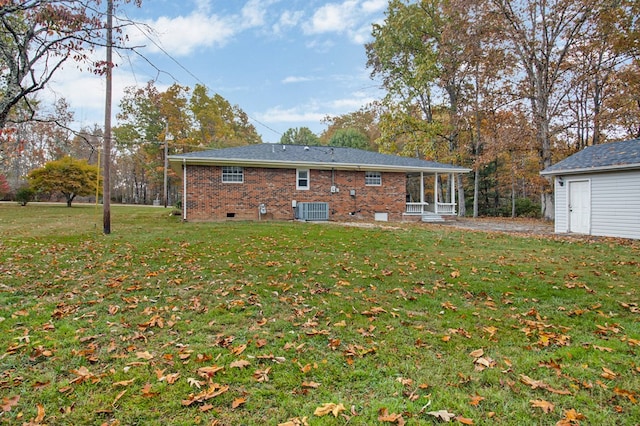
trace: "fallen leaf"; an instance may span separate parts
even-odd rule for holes
[[[232,408],[234,409],[246,403],[246,399],[242,397],[241,397],[234,399],[232,403]]]
[[[154,358],[154,356],[150,353],[147,351],[143,351],[145,352],[136,352],[136,357],[140,359],[150,360]]]
[[[115,382],[114,382],[112,386],[115,387],[119,387],[128,386],[132,384],[135,380],[136,379],[132,379],[130,380]]]
[[[483,356],[484,352],[482,348],[475,350],[468,354],[470,355],[470,356],[475,358],[479,358]]]
[[[564,416],[561,420],[556,423],[556,426],[571,426],[579,424],[579,420],[586,420],[586,417],[582,414],[578,412],[574,409],[566,410],[565,409]]]
[[[635,404],[637,403],[637,399],[636,398],[637,394],[634,392],[622,389],[615,387],[613,392],[617,395],[628,398],[631,402]]]
[[[478,406],[481,401],[485,400],[485,398],[481,396],[477,395],[473,395],[475,396],[471,396],[471,398],[470,405],[474,406]]]
[[[262,370],[256,370],[253,375],[254,378],[259,382],[268,382],[269,380],[268,374],[270,373],[271,367],[267,367],[266,369]]]
[[[316,416],[324,416],[328,414],[333,414],[336,418],[341,412],[347,410],[342,403],[338,404],[332,403],[325,403],[315,409],[314,414]]]
[[[15,395],[17,396],[9,397],[10,398],[4,397],[2,399],[2,408],[3,412],[9,412],[12,408],[13,407],[17,405],[20,399],[20,395]]]
[[[439,420],[446,422],[449,422],[457,416],[453,413],[451,413],[446,410],[438,410],[440,411],[435,411],[427,412],[427,414],[435,417]]]
[[[603,373],[601,373],[601,377],[603,377],[606,379],[612,380],[617,378],[617,374],[611,370],[605,367],[602,367]]]
[[[202,382],[197,379],[193,378],[187,378],[187,382],[191,387],[195,387],[199,389],[201,388],[201,386],[206,382]]]
[[[530,400],[529,402],[531,403],[532,407],[536,408],[540,408],[545,413],[552,413],[555,407],[554,404],[544,400]]]
[[[474,424],[473,420],[469,418],[466,418],[461,416],[457,416],[456,415],[455,420],[463,424],[470,425]]]
[[[150,398],[159,395],[159,393],[157,392],[153,392],[152,389],[152,385],[149,383],[148,383],[144,385],[141,392],[143,397]]]
[[[302,382],[302,387],[311,388],[318,388],[320,385],[320,383],[312,382],[313,381],[309,382]]]
[[[231,368],[239,368],[241,369],[251,365],[252,364],[248,361],[244,360],[239,360],[232,362],[230,365]]]
[[[302,419],[296,417],[284,423],[279,423],[278,426],[309,426],[307,421],[307,417],[303,417]]]
[[[224,367],[213,365],[214,366],[202,367],[197,369],[197,374],[201,377],[205,378],[209,378],[213,377],[216,373],[224,369]]]
[[[196,402],[202,402],[211,399],[220,395],[228,391],[229,386],[223,386],[214,383],[210,385],[208,389],[196,395],[192,394],[189,395],[188,399],[181,401],[182,405],[189,406]]]
[[[383,408],[379,410],[379,412],[378,421],[385,422],[396,423],[401,426],[405,425],[405,421],[402,416],[402,414],[393,413],[391,414],[389,413],[387,408]]]
[[[116,397],[112,403],[112,407],[113,405],[115,408],[116,403],[126,394],[127,390],[126,389],[122,391],[116,396]]]
[[[37,424],[39,424],[43,422],[45,415],[45,411],[44,406],[38,403],[37,406],[37,415],[33,422]]]

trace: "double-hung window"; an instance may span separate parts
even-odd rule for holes
[[[310,171],[307,169],[297,169],[296,178],[296,189],[299,190],[306,190],[310,189]]]
[[[365,173],[365,185],[368,186],[381,186],[381,172],[369,171]]]
[[[237,166],[222,166],[222,183],[243,183],[243,167]]]

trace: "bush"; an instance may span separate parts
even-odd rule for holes
[[[28,202],[32,201],[35,195],[35,192],[29,187],[23,187],[19,189],[18,189],[15,196],[15,200],[22,206],[26,206]]]
[[[541,205],[535,202],[528,198],[517,198],[515,204],[515,217],[537,218],[541,218]],[[510,203],[501,208],[500,215],[504,217],[510,217],[512,211]]]

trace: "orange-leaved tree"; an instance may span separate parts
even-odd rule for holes
[[[76,196],[87,196],[97,193],[101,193],[102,184],[98,182],[99,172],[99,168],[94,165],[89,165],[86,160],[79,160],[68,156],[59,160],[51,161],[45,164],[44,167],[31,171],[28,175],[31,188],[40,193],[45,193],[60,192],[65,196],[68,207],[71,207],[72,203]]]

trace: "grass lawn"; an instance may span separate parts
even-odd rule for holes
[[[264,222],[184,223],[161,208],[112,206],[112,235],[102,236],[102,212],[91,206],[48,206],[32,203],[25,207],[0,204],[0,424],[97,425],[427,425],[442,423],[485,425],[639,425],[640,416],[640,243],[613,239],[590,240],[513,236],[422,224],[361,228],[330,224]]]

